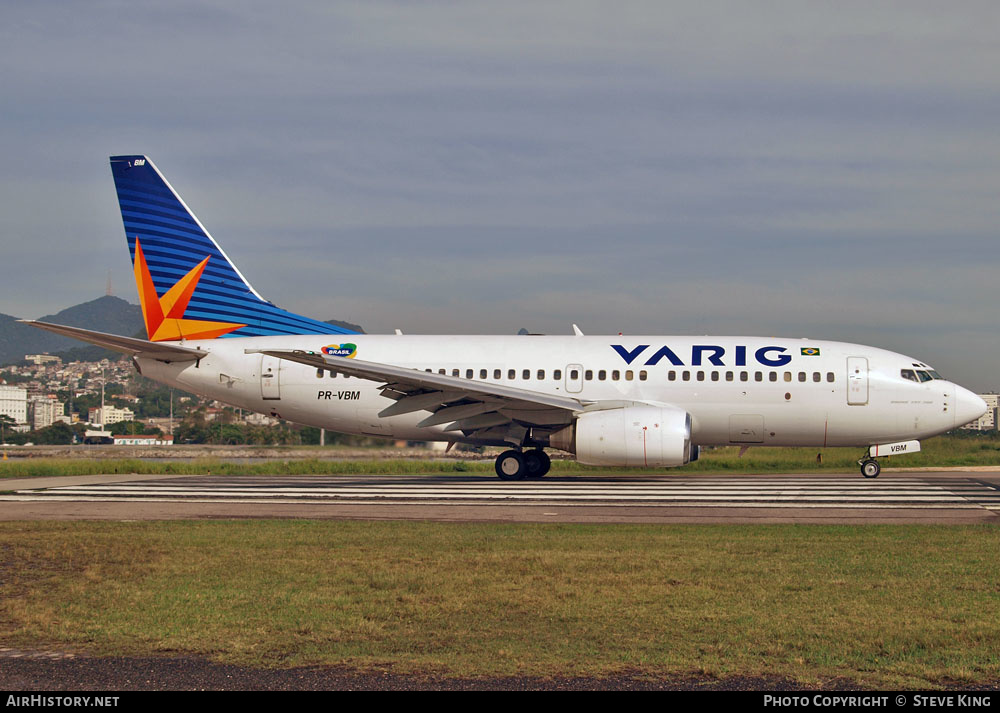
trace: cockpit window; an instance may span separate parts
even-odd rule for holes
[[[917,370],[916,372],[919,377],[921,382],[926,382],[932,380],[933,378],[928,372],[921,370]]]
[[[900,373],[902,378],[908,380],[920,383],[914,371],[910,369],[902,369]]]
[[[932,377],[934,379],[938,379],[943,380],[943,377],[937,372],[933,370],[928,371],[928,372]]]

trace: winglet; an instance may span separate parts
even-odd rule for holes
[[[584,334],[575,322],[572,326],[574,331],[575,336],[581,337],[586,335],[584,335]]]

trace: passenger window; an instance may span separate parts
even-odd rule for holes
[[[697,371],[699,372],[696,372],[696,377],[697,381],[704,381],[705,379],[705,372],[701,371]]]
[[[682,374],[682,380],[685,381],[690,381],[690,372],[688,371],[683,371]]]
[[[754,375],[755,381],[760,382],[763,380],[763,373],[758,371]]]
[[[428,373],[433,373],[433,369],[429,368],[428,368],[424,370]]]
[[[446,375],[446,370],[442,368],[438,370],[438,373],[442,375]]]
[[[675,381],[676,379],[676,372],[672,370],[668,372],[668,381]]]
[[[318,368],[316,373],[316,377],[318,378],[322,378],[323,376],[323,371],[325,371],[321,368]]]
[[[578,370],[571,370],[570,373],[570,380],[575,380],[579,379],[579,374]]]
[[[516,377],[516,371],[513,369],[509,369],[507,375],[507,379],[510,380],[514,380]]]
[[[620,372],[617,370],[613,370],[611,373],[611,379],[614,381],[619,381],[620,379]]]
[[[774,382],[778,381],[778,376],[777,372],[769,372],[769,381]]]
[[[585,380],[589,381],[594,379],[593,378],[593,371],[591,370],[586,370],[585,373]]]
[[[792,374],[793,373],[785,371],[787,372],[784,372],[784,381],[787,382],[791,382],[792,380]]]
[[[553,375],[554,380],[558,381],[562,379],[562,374],[561,370],[557,369],[558,370],[554,370]]]
[[[798,381],[800,382],[804,382],[808,379],[805,372],[799,372],[798,375]]]
[[[498,380],[502,379],[501,378],[501,373],[502,373],[500,369],[494,369],[493,375],[493,379]]]
[[[711,372],[711,379],[714,383],[720,380],[720,373],[718,372],[715,371]]]
[[[835,380],[835,376],[834,372],[828,372],[827,375],[827,382],[833,383]]]
[[[467,369],[466,372],[466,379],[472,379],[473,377],[473,369]]]
[[[483,380],[487,379],[487,370],[485,369],[480,369],[479,376],[479,380]]]
[[[749,379],[749,373],[745,371],[741,371],[743,372],[740,372],[740,381],[743,382],[747,382]]]
[[[606,370],[599,370],[598,373],[598,379],[602,381],[606,380],[607,373]]]
[[[530,369],[524,369],[522,372],[522,379],[525,380],[530,380]]]
[[[821,376],[820,372],[814,372],[813,375],[813,381],[817,383],[821,381]]]
[[[545,371],[543,370],[538,370],[537,373],[537,379],[541,381],[542,380],[544,380],[545,376]]]
[[[639,373],[639,380],[642,381],[646,381],[647,379],[647,371],[643,370],[642,369]]]
[[[457,377],[461,376],[460,375],[460,370],[458,369],[453,369],[452,372],[452,376]]]
[[[726,374],[725,379],[728,383],[734,381],[734,372],[730,371],[727,371]]]
[[[626,370],[625,375],[625,380],[628,381],[632,381],[634,375],[632,370]]]

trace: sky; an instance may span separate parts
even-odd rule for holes
[[[1000,390],[1000,200],[1000,5],[994,2],[672,2],[668,1],[342,2],[25,2],[0,3],[0,266],[0,312],[33,319],[103,295],[110,270],[114,294],[137,301],[107,156],[139,153],[149,155],[259,293],[290,311],[360,323],[369,332],[511,334],[518,330],[567,335],[575,322],[588,334],[727,334],[802,337],[858,342],[909,354],[975,391]]]

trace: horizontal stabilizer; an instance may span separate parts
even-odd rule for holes
[[[186,347],[109,334],[101,332],[31,320],[19,320],[19,322],[51,332],[76,339],[115,351],[133,356],[139,356],[168,362],[181,361],[195,361],[205,356],[205,351]]]

